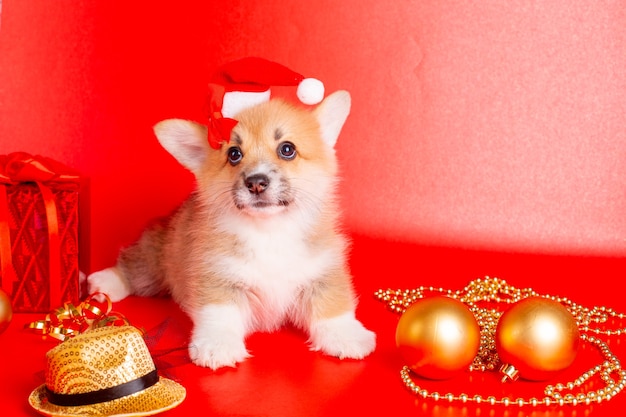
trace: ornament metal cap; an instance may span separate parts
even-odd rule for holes
[[[507,364],[503,364],[500,368],[500,372],[503,376],[501,382],[504,383],[508,381],[509,380],[513,381],[513,382],[518,380],[519,378],[519,372],[513,365]]]

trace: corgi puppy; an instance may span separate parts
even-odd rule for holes
[[[191,318],[193,326],[189,349],[190,358],[197,365],[214,369],[235,365],[250,356],[245,344],[246,335],[260,331],[274,331],[287,321],[307,332],[311,349],[340,358],[362,359],[375,349],[375,334],[364,327],[355,317],[357,301],[346,259],[348,240],[338,231],[337,168],[334,146],[350,110],[350,94],[339,90],[311,110],[293,106],[281,100],[274,99],[239,112],[229,141],[216,150],[208,146],[206,126],[183,120],[165,120],[154,126],[155,133],[162,146],[196,176],[197,188],[170,219],[145,231],[135,244],[121,251],[116,266],[94,273],[88,277],[89,292],[104,292],[115,302],[129,295],[153,296],[167,291]]]

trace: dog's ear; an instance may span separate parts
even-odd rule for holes
[[[350,94],[346,91],[341,90],[335,92],[324,99],[314,111],[320,126],[322,137],[325,143],[332,148],[335,144],[342,128],[349,114],[351,105],[351,99]]]
[[[154,127],[154,132],[162,146],[184,166],[195,174],[199,172],[206,159],[209,148],[207,137],[207,127],[197,123],[190,121],[178,119],[169,119],[157,123]]]

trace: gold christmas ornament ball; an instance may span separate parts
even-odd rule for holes
[[[528,380],[537,381],[549,379],[556,373],[569,367],[575,360],[578,350],[580,339],[580,332],[576,320],[566,307],[554,300],[541,297],[530,297],[519,301],[503,313],[498,322],[495,335],[496,349],[502,364],[500,371],[503,375],[503,382],[508,379],[515,380],[519,377]]]
[[[7,294],[0,288],[0,333],[3,333],[9,325],[11,321],[12,317],[12,312],[11,301]]]
[[[456,299],[445,296],[434,296],[418,300],[407,308],[400,318],[396,330],[396,344],[402,357],[407,363],[410,369],[418,375],[430,379],[447,379],[467,368],[473,361],[478,351],[480,344],[480,328],[473,314],[466,305]]]

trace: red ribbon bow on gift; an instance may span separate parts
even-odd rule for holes
[[[62,186],[65,182],[75,188],[79,176],[65,165],[51,159],[41,156],[33,156],[24,152],[16,152],[6,155],[0,155],[0,258],[2,277],[2,287],[9,295],[13,293],[12,286],[17,277],[12,261],[9,222],[9,212],[6,186],[25,182],[33,182],[37,184],[41,192],[45,207],[48,226],[49,244],[50,306],[61,303],[61,263],[59,229],[55,197],[48,185]]]
[[[66,166],[52,159],[37,155],[33,156],[24,152],[15,152],[7,155],[0,155],[0,183],[7,184],[14,184],[22,182],[36,182],[43,183],[70,182],[75,183],[79,177],[76,173]]]

